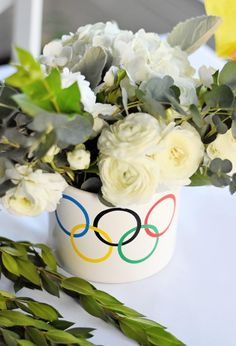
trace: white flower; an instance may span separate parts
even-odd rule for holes
[[[102,129],[105,125],[105,122],[99,119],[97,115],[111,115],[117,111],[118,107],[108,104],[96,103],[96,97],[94,93],[90,87],[90,84],[80,72],[74,73],[70,72],[68,68],[64,68],[62,75],[62,88],[66,88],[70,86],[77,81],[81,96],[81,101],[84,107],[84,109],[94,117],[93,136],[99,134]]]
[[[49,149],[44,157],[43,157],[42,161],[47,163],[51,163],[53,161],[54,157],[55,156],[60,152],[60,148],[56,145],[52,145],[50,149]]]
[[[102,154],[115,157],[122,160],[132,159],[132,160],[141,155],[152,155],[156,150],[157,144],[161,137],[161,126],[157,120],[149,114],[139,112],[141,113],[134,113],[129,115],[122,120],[119,120],[108,128],[106,127],[103,129],[98,141],[98,148]]]
[[[17,187],[10,189],[2,199],[3,206],[13,213],[25,215],[31,215],[33,216],[38,215],[43,211],[51,212],[55,210],[58,203],[67,184],[63,177],[57,173],[46,173],[39,169],[34,171],[29,167],[25,165],[24,166],[16,165],[15,167],[6,170],[6,175]]]
[[[49,66],[53,67],[60,66],[64,66],[67,62],[67,58],[62,56],[61,56],[63,49],[62,41],[60,40],[54,40],[45,45],[43,49],[43,56],[40,57],[40,62]]]
[[[5,196],[2,199],[3,206],[11,213],[17,215],[32,216],[36,216],[40,214],[47,209],[47,196],[44,190],[42,190],[32,182],[26,182],[28,183],[23,182],[16,187],[12,188],[6,192]]]
[[[199,76],[199,83],[208,88],[210,88],[213,83],[213,76],[212,76],[216,71],[215,69],[211,67],[207,67],[204,65],[203,65],[199,68],[198,72]]]
[[[230,160],[233,166],[231,173],[236,173],[236,140],[233,136],[230,128],[225,134],[218,134],[216,138],[213,142],[208,145],[207,149],[207,153],[210,158],[212,160],[216,158],[225,159],[226,159]]]
[[[72,152],[68,152],[67,155],[67,159],[72,170],[86,169],[89,167],[90,163],[90,152],[85,149],[85,145],[84,144],[80,144],[76,146]]]
[[[68,68],[64,68],[62,74],[61,73],[62,83],[62,88],[66,88],[72,85],[73,83],[77,82],[80,90],[81,97],[81,101],[84,107],[85,111],[92,113],[95,107],[96,99],[96,97],[94,93],[90,87],[90,84],[80,72],[78,72],[74,73],[70,72]]]
[[[149,200],[156,190],[159,182],[159,169],[157,163],[151,159],[143,157],[128,161],[124,161],[111,157],[102,156],[99,161],[99,170],[102,183],[102,193],[104,198],[109,202],[117,206],[127,206],[133,204],[139,204],[144,203]]]
[[[196,93],[195,82],[193,79],[189,78],[185,78],[181,77],[182,78],[176,78],[175,81],[175,85],[179,87],[180,91],[180,102],[182,106],[188,106],[192,104],[197,104],[198,102],[197,94]]]
[[[103,80],[106,85],[106,86],[110,86],[110,87],[114,85],[116,76],[117,76],[117,72],[119,71],[119,68],[115,66],[111,66],[109,70],[106,73]]]
[[[160,166],[161,181],[165,186],[172,185],[186,185],[190,183],[189,179],[197,170],[204,156],[204,146],[198,133],[192,126],[186,123],[186,124],[174,128],[166,134],[159,143],[159,150],[154,156],[155,160],[157,160]]]

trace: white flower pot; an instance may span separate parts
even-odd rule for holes
[[[96,194],[89,193],[69,186],[65,192],[56,212],[56,223],[53,240],[59,262],[66,271],[88,280],[107,283],[118,283],[134,281],[153,275],[165,267],[170,260],[174,250],[176,234],[176,225],[179,190],[170,191],[154,195],[147,204],[139,205],[133,205],[127,208],[110,208],[101,203]]]

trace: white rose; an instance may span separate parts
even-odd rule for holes
[[[192,126],[186,123],[186,124],[174,128],[166,134],[159,143],[159,149],[154,158],[158,161],[160,168],[161,181],[165,186],[172,185],[186,185],[190,183],[190,178],[197,170],[204,156],[204,146],[198,133]]]
[[[231,173],[236,173],[236,140],[233,136],[230,128],[225,134],[218,134],[216,138],[213,142],[208,145],[207,149],[207,153],[210,158],[212,160],[216,158],[225,159],[226,159],[230,160],[233,166]]]
[[[30,207],[30,203],[36,207],[32,209],[32,214],[28,210],[27,215],[37,215],[43,211],[47,211],[51,212],[55,210],[58,203],[67,184],[63,177],[57,173],[46,173],[39,169],[34,171],[29,167],[25,165],[21,166],[17,164],[15,167],[6,170],[6,175],[13,183],[17,185],[16,188],[10,189],[3,198],[3,205],[12,212],[20,213],[18,207],[20,208],[19,203],[22,203],[22,208],[27,208],[27,204]],[[15,199],[17,201],[15,205]],[[16,209],[14,211],[14,205]]]
[[[102,194],[107,201],[117,206],[127,206],[133,204],[139,204],[144,203],[150,199],[150,198],[155,192],[158,186],[159,180],[159,168],[156,162],[149,158],[138,158],[131,161],[124,161],[111,157],[102,156],[99,161],[99,170],[102,183]]]
[[[198,72],[199,76],[199,83],[208,88],[211,88],[211,86],[213,83],[213,76],[212,76],[216,71],[215,69],[211,67],[207,67],[204,65],[203,65],[199,68]]]
[[[85,145],[83,144],[78,144],[72,152],[68,152],[67,155],[67,159],[72,170],[77,170],[82,169],[80,170],[86,169],[89,167],[90,163],[90,152],[85,149]]]
[[[129,158],[133,160],[141,155],[152,155],[156,150],[157,144],[161,137],[161,126],[157,120],[149,114],[139,112],[141,113],[133,113],[129,115],[122,120],[119,120],[108,128],[107,127],[103,129],[98,141],[98,148],[102,154],[119,158],[125,160]]]
[[[60,148],[56,145],[53,145],[47,152],[45,156],[43,157],[42,161],[47,163],[51,163],[53,161],[54,157],[55,156],[60,152]]]

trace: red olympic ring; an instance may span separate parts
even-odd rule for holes
[[[146,228],[145,229],[146,233],[150,236],[156,238],[162,236],[169,228],[173,220],[175,214],[176,206],[176,198],[174,194],[169,194],[164,196],[160,199],[151,207],[146,216],[144,222],[144,224],[149,224],[149,222],[148,220],[151,213],[156,206],[162,202],[167,199],[172,199],[174,204],[174,207],[172,215],[169,223],[165,229],[161,232],[157,234],[150,231],[150,229]]]

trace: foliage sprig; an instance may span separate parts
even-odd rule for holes
[[[56,261],[51,249],[44,244],[33,244],[29,242],[16,242],[6,238],[0,237],[0,265],[1,271],[5,277],[14,282],[14,289],[17,291],[24,287],[35,289],[45,290],[52,295],[59,296],[61,291],[74,298],[75,302],[79,304],[90,314],[112,324],[127,336],[143,346],[180,346],[184,344],[171,334],[161,325],[151,320],[147,319],[140,313],[126,306],[118,300],[106,292],[98,290],[91,284],[82,278],[76,277],[66,277],[58,271]],[[34,316],[29,318],[36,320],[38,318],[53,323],[52,319],[57,319],[61,316],[54,308],[47,306],[47,318],[44,314],[45,305],[41,305],[42,309],[37,309],[39,303],[25,298],[16,298],[10,295],[5,297],[2,293],[1,303],[3,308],[7,306],[11,302],[9,306],[18,307]],[[90,345],[86,339],[78,345]],[[0,314],[0,327],[7,327],[1,321],[1,311]],[[27,346],[34,345],[27,343],[17,344]],[[70,345],[76,344],[76,341],[71,341]],[[67,333],[75,335],[69,329]],[[14,311],[8,312],[4,310],[7,314],[14,313]],[[52,334],[51,329],[45,333]],[[79,338],[79,333],[74,336]],[[46,335],[46,339],[52,340]],[[90,336],[86,333],[85,337]]]

